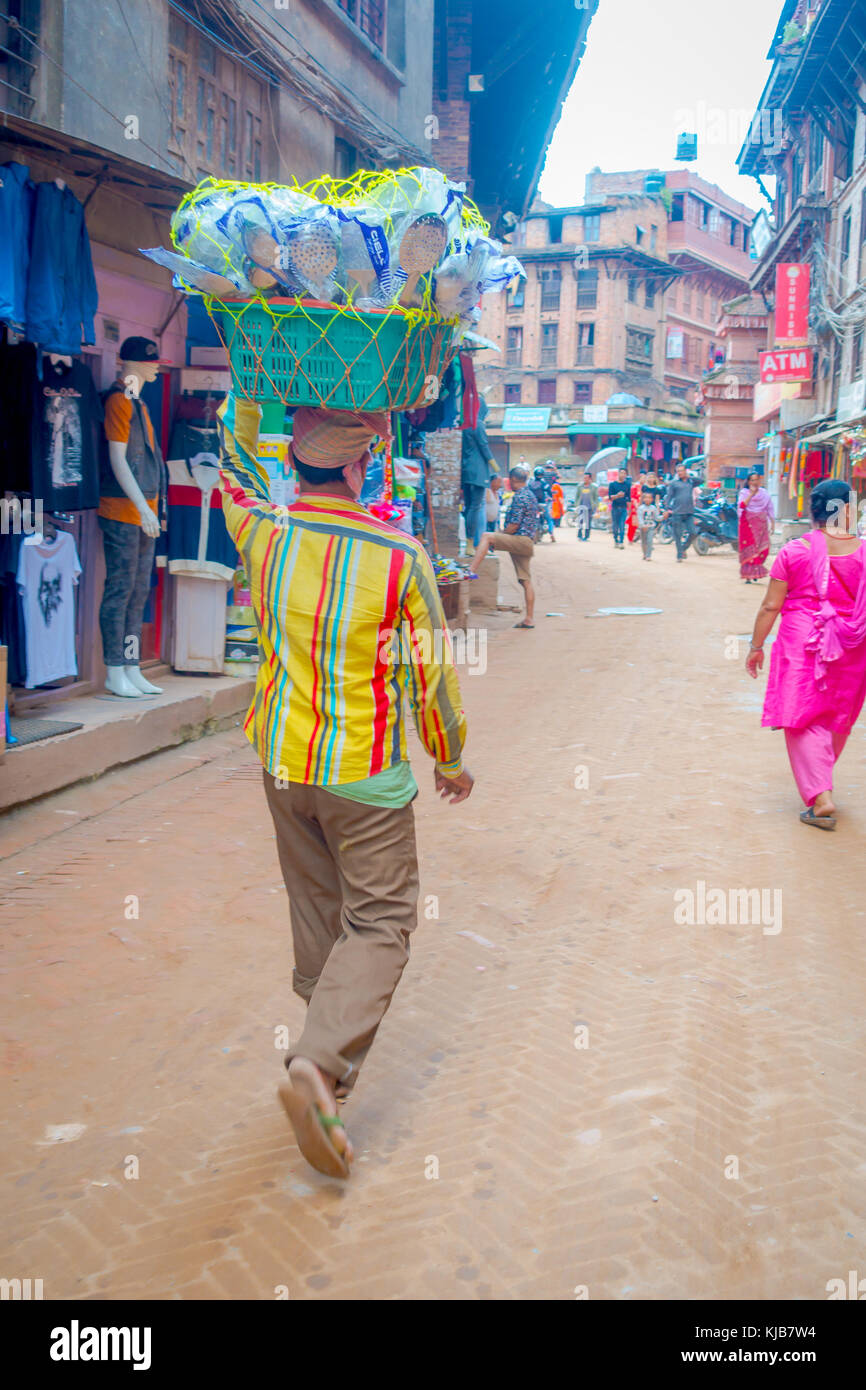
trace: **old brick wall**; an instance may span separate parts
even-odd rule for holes
[[[447,6],[436,6],[432,113],[438,120],[438,130],[434,150],[436,160],[449,177],[459,180],[468,179],[470,163],[470,131],[468,81],[471,68],[472,33],[472,0],[451,0]],[[440,27],[444,21],[445,27],[444,36]]]

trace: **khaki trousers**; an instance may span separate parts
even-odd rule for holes
[[[292,986],[308,1005],[303,1033],[286,1057],[305,1056],[351,1089],[409,957],[409,935],[417,924],[418,876],[413,805],[397,809],[365,805],[339,797],[318,786],[282,782],[278,788],[273,777],[264,770],[265,791],[274,823],[280,863],[289,898],[295,964]]]

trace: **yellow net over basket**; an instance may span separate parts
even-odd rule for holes
[[[240,304],[206,299],[206,305],[228,354],[235,392],[256,400],[357,411],[406,410],[429,404],[438,397],[442,374],[456,351],[454,322],[446,322],[428,310],[407,309],[397,305],[369,311],[300,299],[270,300],[262,298]]]
[[[355,285],[340,288],[344,304],[260,293],[244,301],[205,295],[204,302],[229,356],[235,392],[254,399],[353,410],[409,409],[432,402],[438,396],[441,377],[456,350],[458,319],[442,319],[431,299],[432,275],[425,276],[417,286],[418,308],[392,303],[375,308],[355,306]],[[346,180],[324,176],[305,184],[248,184],[206,179],[182,201],[172,221],[172,239],[179,251],[187,248],[191,238],[208,243],[208,263],[231,279],[231,248],[211,231],[214,199],[295,193],[340,213],[372,208],[390,244],[431,185],[453,200],[451,213],[449,251],[455,247],[455,237],[474,232],[484,235],[490,230],[477,208],[434,170],[357,171]]]

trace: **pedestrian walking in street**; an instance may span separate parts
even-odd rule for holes
[[[487,411],[487,402],[482,399],[479,406],[478,421],[475,429],[463,428],[461,440],[461,483],[464,499],[464,511],[467,553],[471,555],[479,543],[485,527],[484,499],[494,467],[494,458],[487,438],[484,421]]]
[[[651,560],[655,530],[661,516],[660,508],[654,503],[652,492],[645,487],[637,511],[637,523],[644,560]]]
[[[769,493],[761,484],[761,477],[756,471],[749,475],[745,487],[739,492],[739,536],[738,540],[741,577],[749,584],[766,577],[768,572],[764,564],[769,554],[770,540],[775,520],[773,504]]]
[[[695,535],[694,500],[694,485],[684,464],[679,462],[676,469],[676,476],[668,485],[665,496],[665,515],[670,518],[676,546],[677,562],[683,561]]]
[[[666,488],[661,482],[655,470],[650,470],[647,474],[642,490],[647,490],[651,492],[653,502],[661,509],[662,501]]]
[[[534,539],[538,526],[538,502],[528,485],[528,475],[526,469],[514,468],[509,471],[509,481],[513,494],[506,516],[503,530],[484,535],[472,561],[469,574],[476,575],[489,550],[510,553],[518,582],[523,587],[526,610],[523,620],[514,625],[519,628],[534,628],[534,611],[535,595],[531,577],[530,563],[534,552]]]
[[[528,488],[534,495],[538,505],[538,517],[537,532],[534,539],[538,542],[542,540],[545,533],[550,534],[553,540],[553,530],[550,512],[551,490],[551,484],[545,468],[539,465],[534,468],[532,478],[528,483]]]
[[[485,530],[492,533],[497,529],[500,513],[503,481],[501,475],[495,473],[491,476],[488,488],[485,494]]]
[[[640,504],[647,471],[641,470],[637,481],[632,482],[627,513],[626,538],[630,545],[638,539],[638,508]]]
[[[575,503],[578,540],[588,542],[590,538],[592,518],[598,507],[599,495],[597,486],[593,481],[591,473],[586,472],[577,490]]]
[[[551,488],[551,513],[554,529],[560,528],[565,509],[565,501],[563,487],[554,473]]]
[[[628,474],[626,468],[620,468],[616,479],[608,484],[608,500],[610,508],[613,537],[615,548],[624,548],[625,525],[631,490],[631,485],[628,479]]]
[[[359,501],[374,437],[388,432],[388,416],[302,408],[294,414],[292,452],[301,490],[297,502],[287,508],[269,501],[267,473],[256,461],[261,408],[255,403],[229,395],[219,409],[223,464],[221,480],[224,518],[243,559],[259,631],[260,659],[255,696],[244,727],[263,764],[264,784],[289,900],[294,951],[294,990],[308,1005],[303,1031],[286,1058],[288,1078],[278,1090],[303,1155],[318,1171],[345,1178],[354,1155],[335,1101],[350,1093],[408,959],[410,936],[417,922],[418,872],[412,802],[418,790],[407,757],[402,694],[406,690],[419,737],[435,763],[435,786],[442,796],[457,804],[469,796],[474,782],[461,761],[466,724],[445,621],[430,560],[418,541],[375,518]]]
[[[799,817],[806,824],[826,830],[835,830],[837,813],[833,795],[834,768],[866,699],[866,543],[856,534],[856,505],[845,482],[826,479],[814,488],[809,503],[815,529],[783,546],[772,565],[768,588],[755,623],[745,668],[754,679],[763,665],[763,647],[781,611],[781,622],[771,653],[769,677],[761,724],[783,730],[794,778],[807,809]]]

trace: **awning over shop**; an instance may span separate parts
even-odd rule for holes
[[[704,431],[697,431],[685,429],[675,429],[663,427],[649,426],[642,425],[638,427],[640,433],[677,437],[690,437],[703,439],[704,435]]]
[[[811,445],[820,445],[836,440],[842,435],[849,433],[856,428],[863,425],[864,418],[862,415],[841,424],[838,424],[810,435],[800,437],[800,443]]]
[[[174,211],[182,197],[192,187],[188,181],[174,174],[128,158],[62,132],[46,127],[11,114],[5,114],[0,131],[0,142],[12,142],[31,159],[47,161],[62,171],[67,180],[86,180],[94,182],[89,196],[104,183],[153,211],[167,215]],[[87,194],[82,194],[86,206]]]
[[[637,435],[639,427],[633,424],[583,424],[571,423],[565,429],[565,433],[570,436],[581,435],[609,436],[613,437],[623,435]]]
[[[614,424],[594,424],[572,423],[567,426],[565,431],[569,436],[580,435],[615,436],[644,434],[675,437],[686,437],[703,439],[705,432],[686,429],[675,429],[634,423]]]

